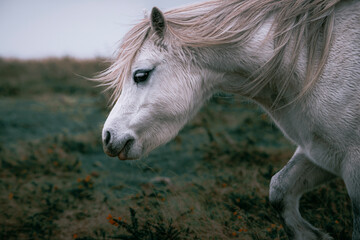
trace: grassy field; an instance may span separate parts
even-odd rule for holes
[[[101,128],[108,112],[106,95],[92,82],[85,80],[80,76],[90,77],[107,66],[100,60],[80,61],[68,58],[33,61],[0,60],[0,239],[182,239],[287,239],[278,216],[268,203],[268,186],[272,175],[282,168],[295,150],[258,107],[228,95],[220,94],[214,97],[180,133],[174,140],[156,150],[145,159],[129,162],[107,157],[102,151],[101,138]],[[311,223],[329,233],[336,239],[350,239],[352,228],[350,202],[342,181],[335,180],[305,195],[301,201],[301,213]]]

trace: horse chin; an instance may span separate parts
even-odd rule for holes
[[[141,150],[140,152],[136,145],[137,144],[127,144],[121,151],[118,155],[117,157],[121,160],[135,160],[140,158],[141,156]]]
[[[139,157],[135,157],[127,156],[127,154],[122,152],[121,152],[118,156],[119,159],[123,161],[128,160],[135,160],[141,158]]]
[[[118,157],[120,161],[121,159],[122,161],[129,160],[135,160],[139,158],[129,158],[125,155],[121,153],[120,153]]]

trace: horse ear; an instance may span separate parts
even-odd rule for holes
[[[165,32],[166,26],[166,24],[164,16],[162,12],[156,7],[154,7],[151,12],[151,16],[150,17],[151,21],[151,25],[154,31],[161,37],[163,37]]]

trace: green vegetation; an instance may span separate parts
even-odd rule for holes
[[[107,157],[102,151],[101,140],[101,128],[107,114],[107,98],[100,88],[95,88],[95,83],[85,80],[81,76],[90,77],[107,66],[99,60],[82,61],[67,58],[36,61],[0,60],[0,239],[287,239],[277,214],[268,203],[268,186],[272,175],[282,168],[294,151],[293,147],[282,135],[258,107],[227,95],[216,95],[180,133],[174,140],[151,153],[147,158],[140,161],[124,162]],[[350,203],[344,184],[339,179],[306,194],[301,201],[301,211],[304,217],[316,226],[325,230],[336,239],[350,239],[352,227]]]

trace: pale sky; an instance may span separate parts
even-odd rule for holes
[[[190,0],[132,0],[128,1],[120,0],[0,0],[0,57],[29,59],[36,58],[71,56],[79,58],[90,58],[99,56],[106,57],[110,57],[122,37],[136,21],[143,18],[144,8],[150,12],[152,7],[156,6],[163,10],[169,9],[194,2]]]

